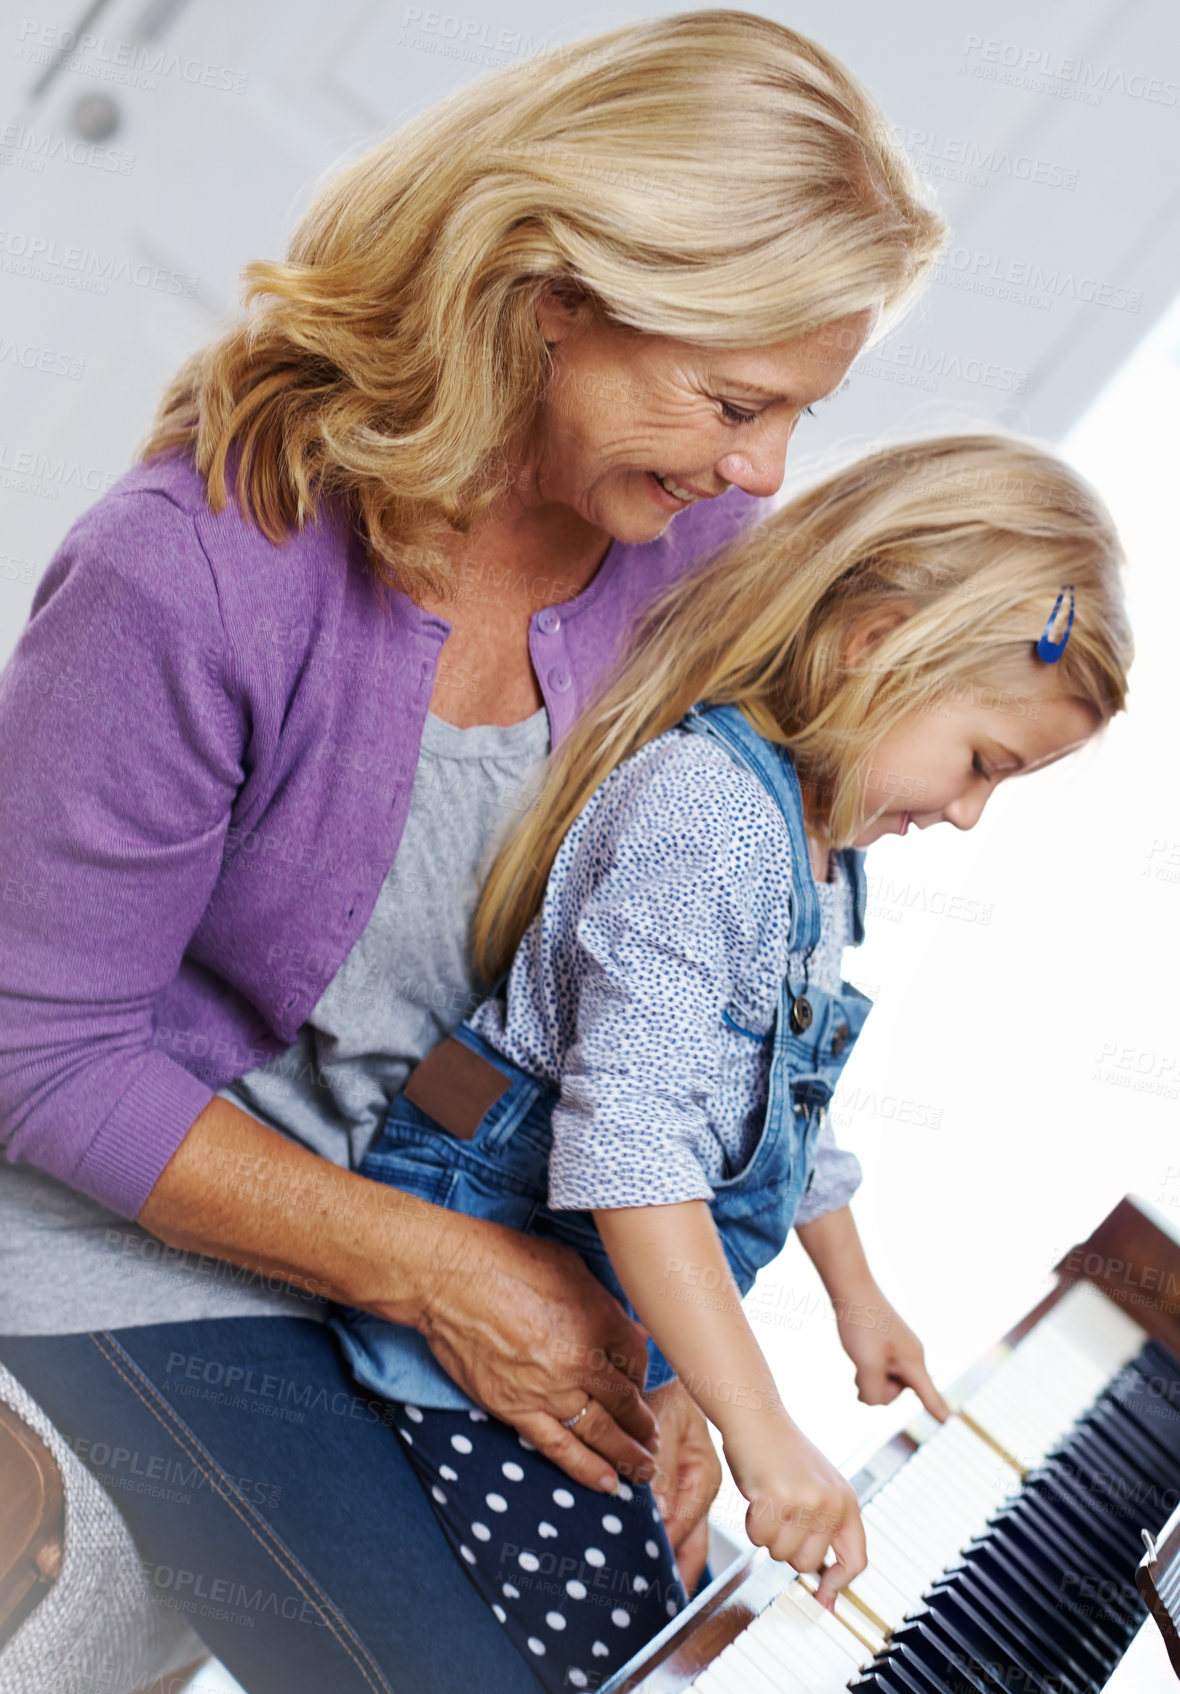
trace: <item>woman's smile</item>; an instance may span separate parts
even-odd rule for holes
[[[803,410],[838,387],[869,333],[873,314],[864,310],[802,335],[757,348],[716,347],[663,336],[638,334],[601,321],[584,305],[542,293],[535,309],[553,360],[552,375],[521,470],[521,487],[531,505],[567,505],[586,522],[623,543],[638,544],[658,538],[671,517],[701,500],[717,498],[735,485],[752,497],[770,497],[781,487],[788,444]],[[637,484],[643,485],[643,506],[637,506]]]
[[[669,510],[678,510],[703,498],[715,498],[716,496],[705,495],[688,489],[676,479],[669,475],[649,471],[648,475],[654,482],[658,497],[663,496],[662,504]],[[726,492],[724,488],[717,492]]]

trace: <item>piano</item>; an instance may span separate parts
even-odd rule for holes
[[[1124,1688],[1118,1670],[1129,1648],[1140,1665],[1155,1648],[1173,1685],[1162,1641],[1147,1641],[1136,1572],[1146,1540],[1168,1523],[1180,1500],[1180,1243],[1129,1197],[1056,1266],[1056,1287],[953,1385],[946,1396],[955,1414],[942,1426],[924,1413],[852,1475],[866,1530],[869,1568],[839,1596],[834,1617],[813,1599],[816,1581],[772,1560],[760,1548],[740,1558],[606,1684],[600,1694],[806,1694],[1076,1694]],[[1166,1684],[1142,1672],[1125,1687],[1139,1694]]]

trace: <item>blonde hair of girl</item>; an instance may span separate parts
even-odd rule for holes
[[[904,718],[961,696],[1018,710],[1029,683],[1027,665],[1062,588],[1073,584],[1076,609],[1070,638],[1052,673],[1063,695],[1086,702],[1104,723],[1123,708],[1132,649],[1122,592],[1120,543],[1111,519],[1095,492],[1071,469],[1037,445],[999,436],[972,434],[880,449],[797,496],[656,601],[602,696],[587,709],[554,756],[536,800],[492,863],[474,919],[475,963],[489,984],[508,966],[543,896],[555,855],[570,826],[610,771],[677,722],[697,701],[737,704],[757,731],[790,749],[803,790],[834,848],[851,843],[864,828],[863,780],[882,741]],[[844,659],[850,632],[884,608],[895,607],[898,620],[854,666]]]
[[[613,325],[715,345],[768,346],[869,307],[886,327],[928,278],[946,233],[876,106],[833,56],[798,33],[749,12],[713,9],[639,22],[502,69],[457,90],[332,177],[296,228],[286,263],[254,262],[244,269],[247,318],[185,363],[164,396],[140,457],[178,448],[193,453],[214,511],[225,508],[228,450],[240,444],[236,497],[273,542],[314,515],[321,495],[345,495],[380,580],[411,590],[415,580],[444,591],[454,576],[430,542],[443,525],[463,533],[507,484],[506,446],[528,437],[553,369],[533,304],[545,283],[571,286]]]

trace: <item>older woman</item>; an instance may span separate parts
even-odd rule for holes
[[[658,1467],[669,1531],[690,1582],[699,1575],[716,1466],[703,1424],[673,1385],[643,1402],[643,1335],[564,1248],[427,1205],[353,1173],[407,1071],[473,1004],[466,936],[481,861],[542,762],[604,677],[638,611],[672,578],[700,566],[777,491],[795,424],[928,275],[942,235],[874,108],[840,66],[814,44],[756,15],[711,10],[625,28],[483,79],[445,100],[332,180],[298,228],[287,263],[250,267],[251,316],[181,370],[134,471],[75,524],[48,569],[0,691],[0,879],[29,894],[5,904],[0,1048],[3,1357],[123,1504],[163,1603],[180,1606],[249,1691],[520,1689],[534,1680],[454,1564],[384,1409],[352,1388],[321,1317],[328,1296],[410,1325],[464,1390],[580,1482],[605,1490]]]

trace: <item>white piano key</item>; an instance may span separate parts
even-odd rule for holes
[[[896,1628],[913,1602],[904,1593],[889,1583],[887,1576],[871,1563],[866,1571],[857,1576],[848,1588],[888,1629]]]
[[[993,1447],[960,1425],[971,1437],[971,1442],[932,1440],[927,1463],[931,1478],[966,1502],[972,1511],[994,1509],[995,1505],[1022,1486],[1021,1473],[1005,1461]]]
[[[804,1684],[822,1694],[831,1687],[840,1665],[839,1660],[834,1664],[829,1648],[806,1618],[794,1607],[779,1611],[777,1599],[757,1620],[760,1636],[775,1642],[777,1653]],[[841,1672],[846,1683],[853,1672],[849,1667]]]
[[[766,1608],[735,1641],[725,1648],[714,1664],[724,1675],[737,1694],[759,1694],[765,1685],[779,1694],[824,1694],[822,1685],[824,1673],[801,1659],[797,1652],[784,1653],[775,1630],[763,1628],[770,1608]],[[762,1638],[769,1635],[770,1645],[766,1645]]]
[[[694,1681],[690,1687],[701,1694],[766,1694],[766,1684],[760,1673],[751,1689],[751,1679],[742,1680],[740,1667],[735,1670],[731,1657],[733,1646],[726,1648]]]
[[[930,1565],[929,1557],[916,1558],[910,1549],[899,1542],[891,1532],[892,1526],[876,1517],[870,1519],[866,1514],[864,1520],[866,1547],[871,1568],[883,1571],[902,1597],[917,1597],[929,1575]]]
[[[968,1399],[963,1409],[1028,1468],[1038,1463],[1087,1408],[1121,1366],[1138,1351],[1145,1338],[1144,1330],[1092,1287],[1082,1283],[1067,1293]]]
[[[740,1684],[730,1679],[721,1668],[724,1652],[720,1657],[702,1671],[690,1686],[694,1694],[744,1694]]]
[[[1089,1283],[1077,1284],[1059,1303],[1050,1315],[1056,1331],[1068,1337],[1076,1348],[1104,1371],[1108,1379],[1141,1349],[1148,1337],[1147,1331],[1118,1306]]]
[[[801,1581],[776,1598],[773,1607],[781,1610],[791,1604],[801,1611],[822,1640],[829,1645],[838,1665],[847,1662],[851,1667],[849,1674],[859,1669],[865,1660],[865,1649],[817,1599]]]
[[[882,1651],[886,1639],[877,1626],[852,1601],[845,1590],[840,1590],[835,1597],[835,1613],[838,1619],[856,1636],[864,1640],[867,1659]]]
[[[740,1666],[743,1673],[755,1673],[776,1691],[782,1688],[784,1678],[789,1675],[805,1694],[825,1694],[833,1680],[827,1669],[799,1651],[796,1642],[784,1643],[770,1615],[772,1608],[768,1608],[749,1627],[742,1638],[731,1648],[733,1669]]]

